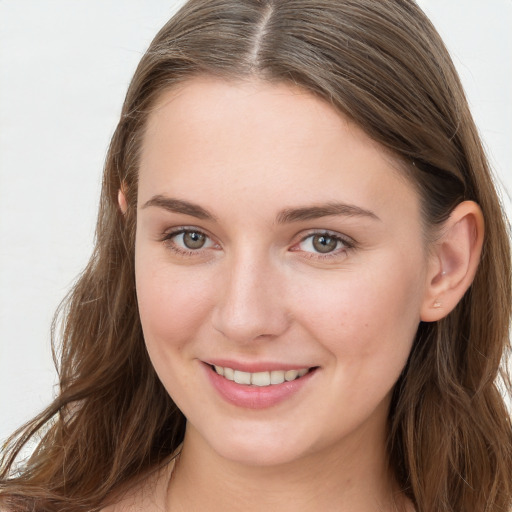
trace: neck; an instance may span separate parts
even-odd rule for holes
[[[250,465],[227,459],[221,456],[210,447],[193,427],[187,427],[182,453],[176,466],[174,476],[169,488],[167,510],[179,511],[208,510],[212,512],[232,510],[234,505],[245,512],[268,510],[278,510],[282,512],[310,512],[320,510],[384,512],[408,509],[399,507],[401,498],[388,465],[384,438],[377,439],[363,435],[358,439],[306,455],[294,461],[270,466]]]

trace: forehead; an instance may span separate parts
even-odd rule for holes
[[[209,78],[196,78],[163,93],[149,117],[143,140],[140,164],[139,195],[142,202],[153,194],[194,195],[195,200],[221,206],[232,201],[235,196],[249,207],[254,199],[256,209],[264,204],[277,208],[296,202],[344,201],[374,208],[393,204],[395,209],[397,193],[401,195],[403,207],[417,207],[417,193],[400,171],[398,163],[364,132],[324,101],[298,87],[286,84],[270,84],[259,80],[231,82]]]

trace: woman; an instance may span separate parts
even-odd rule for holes
[[[335,510],[498,511],[512,508],[512,428],[498,385],[510,390],[506,372],[499,380],[501,359],[507,355],[510,312],[510,256],[505,223],[478,136],[453,65],[435,30],[413,1],[262,1],[192,0],[159,32],[135,73],[107,159],[97,231],[96,251],[63,310],[64,324],[59,398],[14,438],[4,458],[0,495],[7,510]],[[14,459],[32,435],[43,433],[43,437],[31,459],[14,475]]]

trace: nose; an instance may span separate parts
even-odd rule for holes
[[[230,262],[225,271],[219,275],[219,299],[214,309],[212,317],[213,327],[230,340],[240,343],[247,343],[260,339],[271,339],[282,335],[289,327],[291,316],[287,310],[285,302],[283,277],[267,255],[259,256],[249,255],[245,257],[239,257]]]

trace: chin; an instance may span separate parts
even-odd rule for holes
[[[243,465],[267,467],[285,465],[293,462],[299,459],[304,455],[301,451],[289,448],[274,446],[272,442],[267,445],[250,445],[246,443],[244,445],[228,446],[219,447],[217,453],[224,458]]]
[[[276,466],[290,463],[305,456],[305,441],[298,438],[293,439],[288,435],[279,434],[268,432],[256,432],[248,428],[242,429],[230,428],[226,435],[215,435],[213,431],[208,432],[205,440],[212,450],[224,459],[244,465],[253,466]]]

